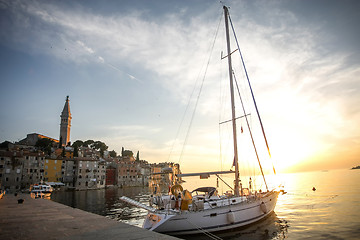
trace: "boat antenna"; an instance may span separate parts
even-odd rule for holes
[[[227,47],[228,61],[229,71],[230,89],[231,99],[232,119],[233,131],[234,153],[235,177],[234,192],[235,196],[239,196],[239,181],[240,177],[239,174],[238,155],[237,142],[236,123],[235,106],[234,99],[233,80],[231,55],[230,42],[229,31],[228,16],[229,18],[228,8],[225,6],[223,6],[224,11],[225,23],[226,33]]]
[[[234,36],[240,56],[245,73],[248,83],[251,93],[254,104],[258,117],[261,127],[264,138],[270,158],[271,160],[271,155],[270,150],[266,136],[265,132],[260,115],[256,102],[253,92],[250,82],[249,78],[245,65],[243,58],[235,32],[232,21],[230,15],[228,16],[230,21],[230,22]],[[273,162],[272,165],[274,174],[276,174],[275,168]]]

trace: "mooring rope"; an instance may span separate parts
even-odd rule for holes
[[[221,240],[223,239],[219,237],[200,227],[186,219],[187,222],[194,226],[200,231],[207,236],[212,239]]]

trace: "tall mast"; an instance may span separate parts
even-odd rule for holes
[[[238,157],[237,142],[236,121],[235,108],[234,97],[233,82],[232,67],[231,54],[230,41],[229,34],[228,13],[228,8],[225,6],[223,6],[224,10],[225,22],[226,33],[227,47],[227,52],[229,71],[230,86],[231,98],[232,119],[233,131],[234,153],[235,177],[234,192],[236,196],[239,196],[239,172]]]

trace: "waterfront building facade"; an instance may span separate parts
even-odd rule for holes
[[[44,163],[45,155],[42,153],[35,153],[20,151],[0,151],[0,184],[4,190],[8,190],[13,192],[18,191],[22,189],[27,189],[33,184],[38,183],[43,180],[44,176]]]
[[[49,182],[61,182],[63,178],[62,175],[62,160],[46,158],[44,164],[44,181]]]
[[[26,152],[24,153],[23,154],[23,159],[22,163],[23,167],[22,182],[22,189],[27,189],[33,184],[37,184],[44,180],[44,167],[45,157],[44,153],[38,152]]]
[[[110,165],[106,167],[106,181],[105,185],[108,187],[109,186],[113,186],[117,185],[117,174],[116,176],[117,170],[115,165],[115,167],[112,165]]]
[[[62,180],[61,182],[65,184],[65,188],[70,189],[75,189],[75,185],[77,173],[77,165],[75,160],[74,159],[64,158],[60,160],[62,160],[61,170],[62,176]]]
[[[106,170],[105,161],[101,161],[97,159],[79,157],[77,158],[76,159],[76,167],[75,185],[75,189],[77,190],[96,189],[105,188],[105,184]]]
[[[4,153],[0,153],[0,175],[1,173],[0,182],[1,187],[6,190],[15,191],[20,190],[21,186],[22,168],[22,155],[15,152],[14,153],[10,152],[2,152]]]

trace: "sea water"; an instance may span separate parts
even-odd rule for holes
[[[360,239],[360,170],[327,170],[323,171],[285,174],[278,174],[287,193],[279,196],[277,205],[274,213],[264,220],[245,228],[218,234],[219,238],[228,239],[344,239]],[[148,204],[150,193],[148,188],[141,188],[112,188],[100,190],[65,192],[54,192],[51,197],[52,200],[77,208],[130,224],[141,227],[143,220],[147,213],[145,210],[130,206],[119,200],[120,196],[127,196],[143,203]],[[196,185],[206,186],[208,182],[203,183],[190,179],[183,185],[189,189]],[[209,239],[206,235],[186,238],[190,239]]]

